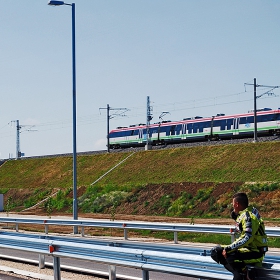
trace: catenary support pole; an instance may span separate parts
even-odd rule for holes
[[[257,109],[256,98],[257,100],[256,91],[257,86],[256,82],[256,78],[254,78],[254,142],[257,142],[258,138],[257,140]]]

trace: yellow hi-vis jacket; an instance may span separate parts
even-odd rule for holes
[[[229,245],[225,246],[225,249],[228,254],[237,250],[241,253],[244,252],[263,252],[263,257],[261,258],[244,261],[248,263],[253,263],[262,262],[265,253],[268,249],[267,244],[267,237],[265,233],[265,229],[264,224],[257,209],[251,206],[249,206],[244,210],[239,213],[236,219],[235,231],[241,235],[234,242]]]

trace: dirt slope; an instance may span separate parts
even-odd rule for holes
[[[145,221],[178,222],[189,223],[193,218],[198,223],[202,222],[206,223],[223,224],[232,224],[232,220],[229,217],[232,196],[240,187],[243,183],[232,182],[226,183],[192,183],[186,182],[184,183],[148,185],[140,189],[134,191],[129,198],[124,200],[116,207],[108,207],[101,213],[83,213],[79,210],[79,217],[97,218],[105,218],[119,220],[141,220]],[[271,225],[280,225],[278,221],[280,210],[280,189],[269,191],[261,191],[249,190],[248,194],[251,203],[259,209],[264,219]],[[31,194],[29,190],[21,191],[10,190],[8,194],[16,200],[23,200]],[[20,212],[22,214],[31,214],[48,216],[47,210],[44,206],[40,205],[32,210]],[[65,209],[62,211],[53,211],[50,216],[61,215],[72,215],[71,210]],[[178,210],[177,214],[167,211],[173,209],[178,200],[182,203],[174,210]],[[78,196],[80,196],[85,192],[86,188],[84,187],[78,189]],[[207,190],[212,191],[207,196]],[[207,217],[211,218],[208,222]],[[72,196],[71,192],[68,196]]]

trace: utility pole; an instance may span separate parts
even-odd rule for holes
[[[108,103],[106,108],[99,108],[99,110],[104,109],[108,110],[107,111],[107,151],[109,154],[110,150],[109,134],[110,130],[109,125],[110,119],[111,119],[117,116],[126,116],[125,113],[126,112],[130,110],[126,108],[111,108]],[[110,111],[112,110],[123,111],[121,112],[110,115]]]
[[[256,82],[256,78],[254,78],[254,140],[252,141],[257,142],[257,105],[256,98],[257,100],[256,91],[257,86]]]
[[[20,158],[22,154],[20,150],[20,129],[22,128],[19,124],[19,120],[15,120],[17,121],[13,121],[11,122],[16,122],[16,128],[17,132],[16,135],[16,159]]]
[[[152,115],[153,108],[150,105],[150,98],[151,97],[147,96],[147,118],[146,133],[147,131],[146,136],[146,140],[147,138],[146,143],[145,150],[150,150],[152,149],[152,145],[150,143],[150,135],[149,130],[150,126],[150,122],[152,119],[153,118]]]
[[[32,127],[34,126],[26,125],[21,125],[19,124],[19,120],[10,121],[13,123],[14,121],[16,124],[16,131],[17,129],[16,138],[16,159],[20,158],[25,155],[24,154],[24,152],[23,154],[20,150],[20,137],[21,129],[26,126]],[[34,131],[36,130],[27,129],[27,131]]]
[[[244,85],[253,85],[254,87],[254,138],[253,142],[257,142],[258,141],[257,136],[257,98],[259,98],[266,94],[270,95],[274,95],[273,90],[273,89],[278,88],[279,88],[279,86],[275,86],[259,85],[256,82],[256,78],[254,78],[254,82],[253,84],[249,83],[244,83]],[[257,95],[257,87],[271,88],[270,90],[258,96]]]

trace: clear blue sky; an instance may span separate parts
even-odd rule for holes
[[[77,73],[77,152],[106,149],[106,110],[99,111],[99,107],[126,108],[130,109],[126,117],[114,117],[109,124],[111,128],[146,122],[146,100],[149,95],[153,109],[153,122],[157,122],[162,111],[171,112],[165,119],[176,120],[198,115],[210,116],[220,113],[230,114],[246,112],[253,108],[253,86],[247,86],[245,91],[244,83],[253,83],[253,79],[257,77],[257,83],[264,85],[280,85],[280,0],[211,0],[106,0],[76,0],[76,51]],[[0,140],[0,158],[15,157],[16,145],[16,129],[14,120],[19,120],[22,127],[20,135],[20,147],[26,156],[43,155],[72,152],[72,83],[71,6],[52,7],[47,5],[48,0],[22,0],[6,1],[0,0],[0,77],[1,81]],[[275,109],[280,107],[279,97],[263,97],[258,99],[258,107],[270,107]],[[258,95],[267,89],[258,88]],[[280,96],[280,88],[273,93]]]

